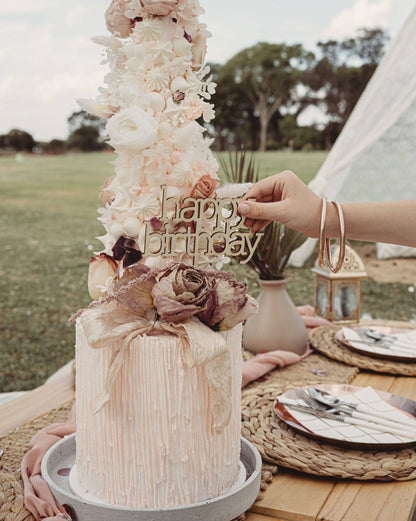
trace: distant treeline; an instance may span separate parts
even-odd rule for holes
[[[216,119],[206,127],[215,140],[214,148],[221,150],[243,146],[252,150],[282,149],[299,150],[329,149],[335,141],[382,57],[389,37],[382,29],[362,29],[357,37],[339,41],[318,42],[316,53],[306,50],[301,44],[287,45],[261,42],[252,47],[242,50],[224,64],[209,63],[217,89],[212,99],[216,112]],[[105,141],[105,122],[80,110],[68,117],[69,135],[67,140],[54,139],[46,143],[36,143],[31,135],[21,130],[15,129],[0,137],[0,152],[21,151],[36,151],[57,154],[72,150],[87,151],[102,150],[107,148]],[[322,123],[318,125],[300,126],[298,122],[299,116],[310,107],[316,107],[320,110]]]

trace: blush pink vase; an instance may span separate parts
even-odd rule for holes
[[[254,353],[277,350],[291,351],[300,355],[304,354],[307,348],[308,338],[306,328],[302,319],[293,302],[286,291],[286,280],[260,280],[261,292],[258,300],[259,312],[248,319],[244,327],[243,336],[243,344],[246,349]]]

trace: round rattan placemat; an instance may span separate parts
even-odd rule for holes
[[[322,326],[312,330],[309,334],[309,338],[314,349],[330,358],[358,368],[384,373],[407,376],[416,376],[416,363],[410,362],[401,362],[385,360],[375,358],[357,353],[344,346],[335,339],[335,333],[343,326]]]
[[[242,402],[243,436],[256,445],[265,461],[314,475],[360,480],[402,481],[416,479],[416,451],[411,448],[401,450],[376,452],[345,449],[334,445],[326,444],[310,439],[292,429],[276,418],[273,409],[274,400],[282,391],[279,385],[271,383],[266,387],[261,389],[254,389],[245,393]]]

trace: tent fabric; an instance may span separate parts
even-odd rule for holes
[[[331,151],[318,173],[309,186],[320,195],[332,200],[336,199],[342,203],[351,202],[384,201],[411,199],[416,198],[416,6],[397,37],[392,43],[367,86]],[[291,265],[302,266],[313,250],[317,241],[309,240],[291,256]],[[410,250],[388,245],[378,245],[379,256],[385,256]],[[416,250],[412,249],[412,254],[416,255]]]

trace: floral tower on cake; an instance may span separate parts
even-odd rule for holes
[[[113,0],[105,15],[111,36],[94,39],[104,47],[109,71],[97,100],[80,100],[82,107],[91,113],[107,119],[108,142],[116,152],[115,175],[105,181],[100,195],[104,206],[99,211],[105,233],[100,238],[105,248],[90,262],[89,289],[94,302],[78,315],[76,348],[77,372],[77,444],[76,479],[80,493],[101,502],[136,508],[154,508],[191,504],[221,495],[237,482],[239,474],[241,355],[241,323],[255,310],[256,302],[247,295],[247,287],[230,272],[218,271],[228,254],[255,247],[247,234],[236,232],[237,200],[222,201],[218,196],[218,167],[201,121],[209,122],[215,115],[210,99],[215,87],[204,61],[208,31],[198,18],[202,12],[198,0]]]

